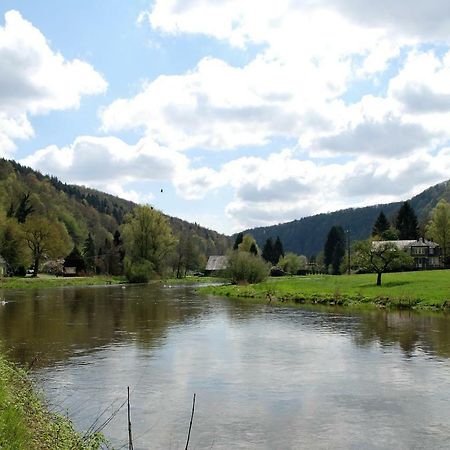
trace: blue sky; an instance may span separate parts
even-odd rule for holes
[[[382,1],[370,4],[361,0],[278,1],[276,8],[270,0],[243,2],[236,0],[184,0],[63,2],[47,0],[36,2],[3,0],[0,11],[0,154],[70,182],[84,184],[143,203],[149,202],[168,213],[229,234],[248,227],[278,223],[341,208],[406,199],[430,185],[449,179],[450,58],[449,45],[450,6],[443,0],[428,1],[426,9],[422,0]]]

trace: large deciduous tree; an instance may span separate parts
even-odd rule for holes
[[[43,258],[56,258],[65,256],[69,251],[72,244],[69,236],[65,227],[62,223],[39,216],[32,215],[28,217],[23,226],[23,237],[28,246],[31,251],[33,262],[33,277],[37,276],[40,264]]]
[[[417,217],[414,210],[407,200],[399,209],[396,221],[396,227],[399,233],[399,240],[412,240],[418,238],[418,222]]]
[[[428,237],[440,245],[445,263],[450,253],[450,205],[444,198],[438,202],[436,208],[432,211],[431,219],[426,229],[427,237]]]
[[[355,255],[356,259],[355,263],[361,268],[365,270],[377,273],[377,286],[381,286],[382,280],[382,274],[395,268],[412,264],[413,258],[404,251],[398,248],[396,244],[392,242],[372,242],[371,240],[356,242],[355,249]]]
[[[331,265],[331,273],[335,275],[340,274],[340,266],[342,262],[345,255],[346,247],[346,243],[345,232],[341,226],[333,226],[330,230],[327,236],[326,242],[324,248],[324,265],[328,271]]]
[[[126,217],[124,225],[122,227],[122,235],[129,263],[132,265],[140,265],[148,270],[150,269],[160,276],[163,272],[165,259],[172,249],[176,242],[167,219],[158,211],[149,206],[138,206]]]

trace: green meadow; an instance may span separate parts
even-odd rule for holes
[[[47,288],[69,286],[80,286],[103,285],[118,284],[125,283],[125,277],[108,276],[76,277],[57,277],[55,276],[42,274],[35,278],[31,277],[6,277],[0,278],[0,289],[24,289]]]
[[[376,286],[376,274],[346,275],[335,276],[329,275],[294,276],[290,277],[270,278],[264,282],[257,284],[243,286],[237,285],[211,286],[197,289],[200,293],[231,297],[253,298],[270,303],[284,302],[297,303],[342,305],[346,306],[370,304],[382,307],[389,307],[423,309],[442,309],[450,307],[450,270],[391,273],[382,274],[382,286]]]

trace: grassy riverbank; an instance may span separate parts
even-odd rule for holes
[[[202,293],[224,296],[260,299],[265,302],[284,302],[314,304],[336,304],[345,306],[370,304],[382,307],[389,307],[423,309],[441,309],[450,307],[450,270],[428,271],[383,274],[383,285],[379,287],[375,285],[376,275],[372,274],[332,276],[324,275],[318,275],[303,277],[293,277],[271,278],[262,283],[245,286],[228,285],[224,286],[213,286],[197,289]]]
[[[0,354],[0,448],[7,450],[49,449],[60,450],[74,449],[81,450],[89,450],[98,449],[104,440],[100,433],[83,437],[75,431],[71,422],[66,417],[49,412],[41,398],[36,393],[25,372],[17,368],[7,361]]]
[[[36,278],[28,277],[8,277],[0,278],[0,289],[24,289],[45,288],[69,286],[81,286],[102,285],[119,284],[127,282],[124,277],[103,276],[81,277],[59,277],[43,274]]]

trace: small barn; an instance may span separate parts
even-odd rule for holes
[[[223,273],[228,267],[228,257],[226,256],[214,255],[216,256],[210,256],[207,263],[205,270],[205,274],[208,275],[219,275]]]

